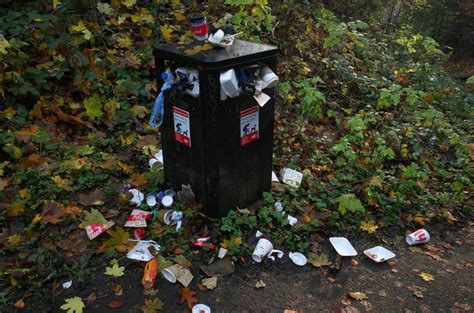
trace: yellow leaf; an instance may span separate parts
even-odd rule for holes
[[[18,201],[13,202],[9,211],[9,216],[11,217],[15,217],[20,215],[24,212],[25,208],[25,204],[23,202],[16,200]]]
[[[122,0],[122,4],[128,8],[130,8],[134,6],[136,4],[137,0]]]
[[[422,272],[418,275],[425,281],[433,281],[435,280],[433,275],[430,274],[425,272]]]
[[[186,19],[185,15],[181,12],[177,11],[175,11],[170,14],[174,15],[177,21],[182,21],[186,20]]]
[[[19,245],[17,244],[21,242],[21,236],[20,236],[16,234],[14,235],[12,235],[7,238],[7,241],[10,246],[14,246]]]
[[[360,229],[364,231],[365,231],[370,234],[370,233],[374,233],[378,228],[378,227],[375,221],[371,220],[365,220],[367,221],[362,221],[360,225]]]
[[[122,145],[129,145],[133,143],[136,139],[135,135],[133,134],[126,137],[122,137],[124,136],[120,135],[120,138]]]
[[[158,152],[158,148],[154,145],[145,145],[143,148],[143,152],[146,156],[150,156],[150,157],[154,155]]]
[[[426,219],[422,217],[416,217],[412,220],[415,220],[413,221],[422,226],[424,226],[426,223]]]
[[[121,267],[117,264],[115,264],[111,267],[106,267],[106,271],[105,274],[108,275],[116,277],[119,277],[124,275],[124,271],[125,267]]]
[[[3,161],[5,162],[0,163],[0,176],[1,178],[4,174],[4,168],[10,163],[7,161]]]
[[[19,195],[21,199],[25,199],[30,197],[29,192],[29,190],[25,188],[26,189],[22,189],[19,191]]]
[[[99,11],[100,12],[108,16],[109,16],[113,15],[114,11],[110,4],[106,3],[99,2],[98,1],[97,8]]]
[[[160,26],[160,29],[163,39],[167,41],[171,41],[173,29],[171,28],[169,24],[164,24],[166,25]]]
[[[131,112],[134,117],[143,118],[144,118],[148,110],[146,107],[138,105],[134,105],[131,109]]]
[[[73,33],[79,32],[83,34],[83,37],[87,40],[93,39],[92,38],[92,34],[86,27],[82,21],[81,20],[78,24],[70,26],[69,29],[70,32]]]
[[[127,34],[122,34],[118,37],[117,38],[117,42],[119,46],[119,47],[128,49],[129,48],[131,47],[133,43],[129,35]]]
[[[3,191],[8,185],[8,181],[5,179],[0,179],[0,191]]]
[[[31,223],[31,225],[35,225],[41,221],[41,216],[40,214],[36,214]]]
[[[351,292],[350,291],[349,296],[358,301],[362,301],[363,300],[368,299],[368,298],[366,294],[361,292]]]
[[[382,188],[382,183],[380,177],[376,176],[374,176],[374,178],[373,176],[369,182],[369,185],[372,186]]]
[[[7,54],[6,48],[9,48],[10,46],[9,42],[6,40],[2,34],[0,34],[0,54]]]
[[[52,0],[53,8],[54,9],[56,9],[58,5],[59,5],[63,2],[60,0]]]
[[[16,110],[10,107],[7,107],[0,115],[0,117],[3,117],[9,120],[11,120],[16,114]]]
[[[210,44],[205,44],[203,45],[197,45],[192,48],[186,50],[183,52],[187,55],[194,55],[208,50],[213,49],[213,46]]]
[[[61,188],[67,190],[71,190],[70,186],[71,184],[71,182],[70,182],[66,179],[61,178],[58,174],[51,179]]]
[[[74,298],[69,298],[65,299],[66,303],[61,306],[60,308],[68,313],[82,313],[85,306],[85,305],[80,297],[72,297]]]
[[[449,224],[455,224],[453,223],[459,220],[455,218],[448,210],[444,210],[442,214],[447,220]]]
[[[118,166],[122,169],[124,173],[130,174],[133,173],[133,169],[134,170],[132,165],[129,165],[123,162],[119,161],[117,161]]]

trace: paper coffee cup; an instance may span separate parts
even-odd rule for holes
[[[263,80],[267,86],[267,88],[270,88],[275,87],[279,80],[279,77],[268,67],[263,67],[260,72]]]
[[[169,225],[171,222],[171,216],[173,211],[172,210],[168,210],[164,209],[165,210],[159,210],[158,213],[158,220],[167,225]]]
[[[423,229],[420,229],[406,236],[406,241],[409,245],[413,245],[426,243],[429,242],[430,238],[430,235],[427,230]]]
[[[259,263],[261,262],[267,257],[273,260],[275,260],[275,259],[271,254],[275,251],[280,259],[283,255],[283,252],[279,250],[273,250],[273,246],[271,242],[264,238],[260,238],[257,244],[257,245],[252,254],[252,258],[255,262]]]
[[[177,279],[176,275],[173,271],[173,267],[171,267],[163,269],[162,273],[164,278],[170,282],[172,283],[176,283]]]

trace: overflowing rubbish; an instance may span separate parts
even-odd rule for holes
[[[210,307],[204,304],[195,304],[192,309],[192,313],[211,313],[211,311]]]
[[[176,230],[180,230],[178,229],[181,228],[182,224],[183,213],[179,211],[167,210],[166,209],[158,211],[158,220],[167,225],[176,225]],[[171,196],[166,196],[162,198],[169,197]]]
[[[134,209],[130,215],[129,216],[124,226],[127,227],[141,227],[139,228],[147,227],[147,220],[151,218],[153,216],[150,212],[137,209]]]
[[[127,190],[132,194],[132,199],[129,201],[132,202],[134,205],[135,203],[137,207],[141,205],[145,197],[143,193],[137,189],[131,189]]]
[[[430,241],[430,235],[428,231],[424,229],[420,229],[406,236],[406,242],[410,245],[414,245],[426,243]]]
[[[304,266],[307,264],[307,260],[306,256],[299,252],[289,252],[288,256],[293,262],[295,264],[299,266]]]
[[[156,277],[158,270],[158,264],[156,258],[153,258],[145,265],[144,274],[142,278],[142,284],[144,288],[144,289],[148,289],[152,288],[155,282]]]
[[[283,168],[281,171],[281,175],[283,183],[284,183],[297,188],[300,186],[303,177],[302,173],[292,169],[288,168]]]
[[[176,264],[172,266],[164,269],[162,273],[165,279],[172,283],[180,282],[184,287],[188,287],[193,278],[192,274],[188,269],[183,266],[179,264]]]
[[[260,238],[252,254],[252,258],[255,262],[259,263],[263,261],[265,258],[270,258],[273,262],[275,259],[274,255],[273,257],[272,255],[273,253],[277,253],[278,258],[282,258],[284,253],[280,250],[274,250],[273,248],[273,244],[268,240],[264,238]]]
[[[140,240],[139,240],[133,249],[128,252],[127,256],[129,259],[148,262],[156,256],[157,256],[161,247],[154,241],[148,240],[150,241]]]
[[[383,262],[395,257],[394,253],[381,246],[377,246],[372,248],[371,248],[364,251],[364,254],[377,263]]]
[[[196,40],[201,41],[208,39],[208,23],[206,17],[200,13],[196,13],[192,15],[190,19],[191,23],[191,27],[196,39]]]
[[[176,76],[175,82],[173,86],[177,91],[184,92],[194,97],[198,97],[200,93],[199,80],[199,73],[196,69],[184,67],[180,67],[175,70]]]
[[[101,234],[105,232],[115,224],[113,221],[109,221],[105,224],[101,224],[95,223],[96,224],[91,224],[85,227],[86,232],[89,239],[90,240],[92,240],[97,237]]]
[[[357,252],[346,237],[332,237],[328,239],[338,254],[342,256],[353,256],[357,255]]]

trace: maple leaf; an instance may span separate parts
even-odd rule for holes
[[[132,47],[133,43],[133,42],[129,35],[125,34],[122,34],[116,38],[118,46],[122,48],[128,49]]]
[[[375,221],[371,220],[366,220],[361,222],[360,227],[361,230],[365,231],[370,234],[370,233],[374,233],[378,228],[378,227]]]
[[[113,264],[113,266],[111,267],[106,267],[106,271],[105,274],[110,276],[119,277],[124,275],[124,271],[125,267],[121,267],[117,264]]]
[[[41,221],[44,223],[49,223],[56,224],[60,222],[60,218],[65,215],[65,211],[60,203],[53,201],[47,201],[45,205],[41,214]]]
[[[320,256],[312,252],[311,251],[308,255],[308,262],[312,264],[314,267],[318,267],[319,268],[324,266],[328,266],[332,264],[334,262],[329,261],[328,257],[326,255],[322,254]]]
[[[14,246],[18,245],[21,241],[21,236],[20,236],[17,234],[13,235],[12,235],[7,238],[7,243],[11,246],[13,247]]]
[[[97,6],[98,11],[108,16],[110,16],[112,15],[114,11],[110,4],[106,3],[99,2],[98,1]]]
[[[129,233],[126,231],[121,227],[116,227],[115,230],[109,230],[108,233],[111,237],[104,243],[104,247],[107,248],[113,248],[120,252],[122,252],[126,250],[126,245],[128,241],[129,237]]]
[[[61,306],[60,308],[68,313],[82,313],[85,306],[85,305],[80,297],[72,297],[74,298],[69,298],[65,299],[66,303]]]
[[[194,297],[196,294],[197,293],[188,288],[183,288],[185,287],[179,289],[181,290],[179,291],[180,295],[180,303],[184,303],[186,301],[189,309],[193,309],[192,308],[197,302],[197,301]]]
[[[86,99],[85,99],[83,103],[86,110],[86,114],[89,118],[91,120],[96,120],[94,119],[103,115],[102,109],[103,105],[101,97],[97,95],[95,95]]]
[[[80,21],[78,24],[70,26],[68,30],[72,33],[82,33],[85,40],[90,40],[92,39],[92,34],[86,27],[83,22],[84,21]]]
[[[345,215],[347,211],[354,212],[364,212],[365,210],[360,201],[354,194],[344,194],[337,198],[337,200],[339,203],[338,209],[341,215]]]
[[[365,293],[359,292],[349,292],[349,296],[358,301],[361,301],[369,298],[367,296]]]
[[[425,272],[422,272],[418,275],[425,281],[433,281],[435,280],[433,275],[430,274]]]
[[[426,223],[426,219],[422,217],[415,217],[413,220],[413,221],[422,226],[424,226]]]
[[[0,35],[0,54],[7,54],[7,50],[6,49],[10,47],[10,44],[8,40],[7,41],[1,33]]]
[[[173,30],[169,24],[164,24],[166,25],[160,26],[160,29],[163,39],[167,41],[171,41],[172,37],[172,34]]]
[[[66,179],[61,178],[59,175],[55,175],[57,176],[52,177],[52,179],[59,187],[64,189],[65,190],[71,190],[71,186],[70,188],[71,182]]]
[[[134,105],[130,110],[132,114],[134,117],[143,118],[147,114],[148,110],[146,107],[138,105]]]
[[[101,212],[100,213],[97,209],[93,209],[89,212],[86,212],[84,217],[82,221],[79,226],[80,228],[84,228],[89,225],[94,224],[105,224],[108,222],[107,221],[104,217]]]
[[[145,299],[145,300],[144,304],[140,307],[143,313],[154,313],[160,310],[164,307],[164,303],[158,298],[154,298],[156,299]]]
[[[173,15],[174,15],[177,21],[182,21],[186,20],[186,16],[181,12],[179,11],[175,11],[170,13]]]

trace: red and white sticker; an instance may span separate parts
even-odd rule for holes
[[[175,133],[175,140],[191,148],[191,140],[189,112],[173,106],[174,127]]]
[[[259,138],[259,106],[253,107],[240,112],[240,142],[241,146],[256,140]]]

